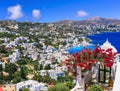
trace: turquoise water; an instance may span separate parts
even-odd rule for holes
[[[96,44],[94,45],[99,45],[97,44],[102,45],[108,38],[108,40],[118,51],[120,54],[120,32],[104,32],[100,34],[96,34],[88,36],[86,36],[92,40],[91,43]]]
[[[79,46],[70,48],[68,51],[70,54],[76,53],[82,51],[82,50],[88,48],[86,49],[90,49],[94,50],[95,48],[95,46],[93,45],[89,45],[91,46]]]
[[[96,34],[88,36],[86,36],[92,40],[91,43],[95,45],[96,46],[81,46],[70,48],[68,51],[70,54],[79,52],[80,51],[81,51],[86,48],[90,48],[90,49],[94,50],[97,45],[102,45],[108,38],[108,40],[118,51],[120,54],[120,32],[102,32],[104,33]]]

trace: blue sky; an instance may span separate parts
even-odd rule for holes
[[[91,17],[98,16],[108,18],[115,18],[120,19],[120,0],[1,0],[0,5],[0,20],[13,19],[13,20],[22,21],[29,21],[46,22],[50,22],[57,21],[65,19],[76,20],[83,20]]]

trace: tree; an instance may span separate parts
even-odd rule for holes
[[[39,70],[43,70],[43,65],[41,63],[39,66]]]
[[[16,64],[12,63],[8,63],[5,67],[5,69],[4,70],[10,74],[8,75],[10,75],[14,74],[17,70],[18,66],[17,68]]]
[[[44,70],[48,70],[52,69],[50,65],[51,64],[49,64],[45,66],[44,69]]]
[[[20,69],[21,69],[20,72],[21,78],[26,80],[27,79],[26,75],[27,77],[28,71],[27,67],[23,66],[21,66]]]
[[[33,65],[35,70],[40,70],[39,62],[36,60],[32,62],[32,66]]]
[[[16,64],[21,65],[26,65],[28,62],[29,61],[24,58],[22,58],[16,62],[18,63]]]
[[[13,76],[13,83],[17,83],[21,81],[22,80],[20,72],[16,72]]]
[[[70,88],[68,89],[72,89],[73,88],[75,84],[72,82],[66,82],[66,86]]]
[[[0,72],[2,72],[3,68],[2,69],[2,64],[0,64]]]
[[[0,83],[1,85],[4,81],[2,72],[0,72]]]
[[[8,52],[5,50],[5,46],[3,45],[1,46],[0,47],[0,53],[2,53],[6,54]]]

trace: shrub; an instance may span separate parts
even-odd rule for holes
[[[102,87],[98,85],[95,84],[90,86],[90,91],[103,91]]]
[[[66,86],[70,88],[68,89],[72,89],[73,88],[75,84],[72,82],[66,82]]]
[[[64,84],[58,84],[48,89],[48,91],[70,91],[68,87]]]

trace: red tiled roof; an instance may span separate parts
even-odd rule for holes
[[[0,91],[3,91],[2,87],[0,87]]]

